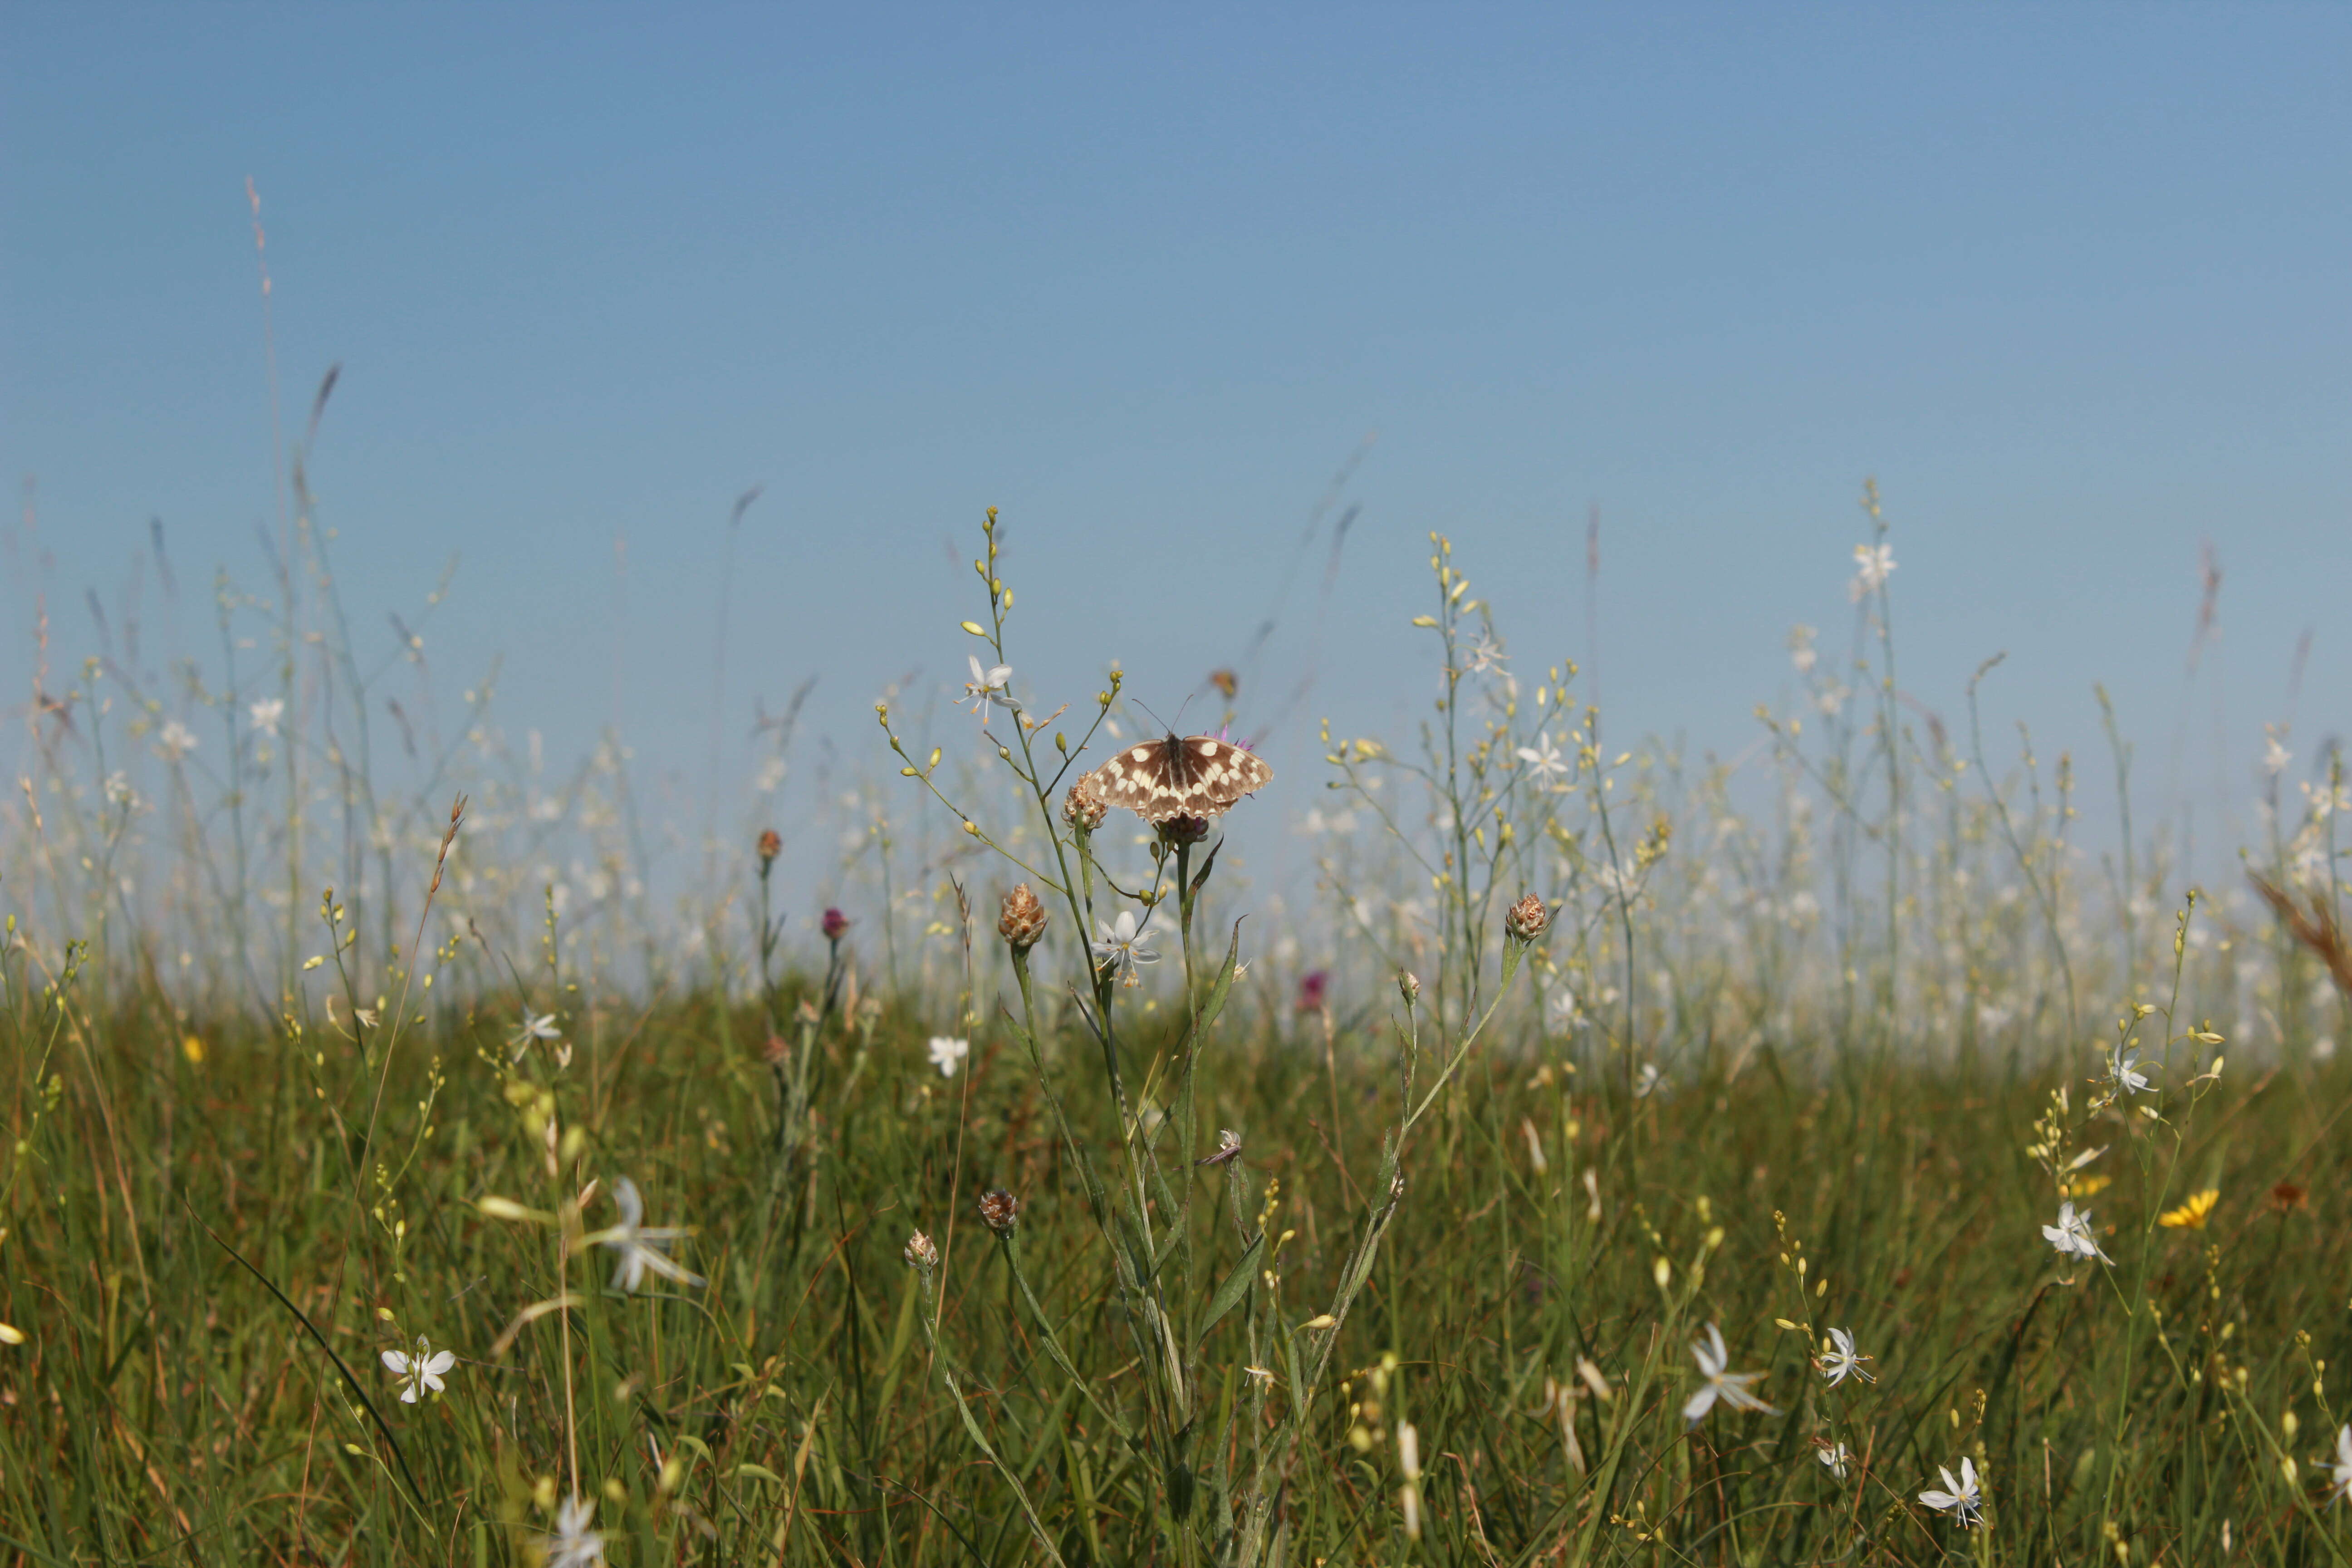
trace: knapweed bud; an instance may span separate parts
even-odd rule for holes
[[[772,827],[761,832],[757,842],[757,851],[763,871],[781,855],[782,845],[780,834]]]
[[[1017,1226],[1020,1203],[1015,1194],[1002,1189],[992,1189],[983,1194],[978,1201],[979,1213],[983,1221],[992,1232],[1001,1237],[1010,1237]]]
[[[1397,984],[1404,1003],[1409,1008],[1416,1005],[1421,994],[1421,984],[1416,975],[1408,971],[1400,971],[1397,977]]]
[[[1025,882],[1017,885],[1002,901],[998,930],[1001,936],[1015,952],[1025,952],[1042,938],[1047,923],[1047,910]]]
[[[1505,918],[1506,932],[1512,938],[1523,942],[1532,942],[1543,934],[1550,922],[1551,917],[1541,898],[1529,892],[1510,908]]]
[[[1212,827],[1207,818],[1197,816],[1178,816],[1164,823],[1160,829],[1161,839],[1171,845],[1194,845],[1206,839]]]
[[[1080,831],[1090,833],[1100,826],[1107,814],[1107,806],[1088,789],[1086,779],[1081,779],[1066,793],[1062,813],[1066,824]]]
[[[821,922],[822,932],[829,942],[838,942],[845,934],[851,923],[850,919],[840,909],[828,907],[824,912]]]
[[[937,1268],[939,1256],[935,1243],[924,1233],[919,1230],[912,1233],[903,1250],[903,1257],[907,1263],[927,1276]]]

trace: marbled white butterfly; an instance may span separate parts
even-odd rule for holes
[[[1270,782],[1273,771],[1265,761],[1249,751],[1207,735],[1180,739],[1172,732],[1162,739],[1128,745],[1084,779],[1085,789],[1106,806],[1130,809],[1155,826],[1181,817],[1212,818]]]

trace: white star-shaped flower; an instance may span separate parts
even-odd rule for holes
[[[1866,1383],[1874,1383],[1874,1376],[1861,1364],[1874,1358],[1856,1352],[1853,1337],[1849,1330],[1832,1328],[1826,1331],[1832,1345],[1818,1357],[1818,1365],[1831,1386],[1838,1385],[1849,1373],[1859,1376]]]
[[[1918,1500],[1934,1510],[1952,1513],[1963,1528],[1981,1522],[1982,1491],[1970,1458],[1964,1456],[1960,1461],[1960,1475],[1957,1482],[1948,1468],[1939,1467],[1939,1475],[1945,1489],[1927,1489],[1918,1494]]]
[[[2352,1500],[2352,1424],[2347,1424],[2339,1432],[2334,1462],[2330,1468],[2331,1479],[2327,1500],[2339,1501]]]
[[[543,1568],[593,1568],[606,1562],[603,1534],[591,1529],[595,1504],[573,1495],[559,1507],[555,1533],[543,1541]]]
[[[519,1060],[536,1040],[555,1041],[562,1037],[553,1014],[532,1016],[526,1007],[520,1015],[519,1026],[509,1041],[513,1059]]]
[[[1516,755],[1528,765],[1531,776],[1538,787],[1549,789],[1557,787],[1554,781],[1565,779],[1570,770],[1570,763],[1566,753],[1559,751],[1547,731],[1539,732],[1538,747],[1522,747],[1516,749]]]
[[[1664,1080],[1660,1068],[1654,1063],[1643,1065],[1633,1089],[1635,1099],[1646,1099],[1658,1091]]]
[[[1890,545],[1882,543],[1877,545],[1857,544],[1853,552],[1857,573],[1850,584],[1850,598],[1857,603],[1882,586],[1896,567]]]
[[[971,712],[983,715],[992,704],[1010,709],[1015,706],[1009,694],[1009,681],[1013,671],[1010,666],[1002,665],[984,669],[976,657],[968,657],[972,679],[965,685],[966,698],[972,702]]]
[[[284,699],[269,698],[254,701],[248,708],[248,717],[252,728],[274,737],[278,734],[286,709]]]
[[[1098,938],[1091,946],[1097,966],[1108,965],[1129,987],[1138,984],[1137,965],[1157,962],[1158,954],[1144,943],[1145,927],[1138,922],[1132,910],[1122,910],[1109,927],[1098,926]]]
[[[451,1370],[457,1360],[449,1351],[432,1352],[425,1337],[419,1335],[414,1354],[398,1351],[384,1351],[381,1357],[383,1365],[402,1380],[401,1403],[415,1404],[425,1391],[439,1393],[444,1390],[443,1375]]]
[[[1488,635],[1481,634],[1469,647],[1465,673],[1475,674],[1500,668],[1507,663],[1508,656],[1500,645]]]
[[[611,1282],[614,1289],[634,1293],[647,1269],[683,1285],[701,1286],[706,1280],[687,1269],[667,1256],[669,1245],[689,1233],[683,1227],[646,1227],[642,1224],[645,1205],[632,1179],[623,1176],[614,1183],[614,1195],[621,1215],[619,1224],[586,1238],[621,1255]]]
[[[2100,1247],[2090,1226],[2090,1214],[2086,1211],[2077,1212],[2073,1202],[2062,1202],[2056,1226],[2044,1226],[2042,1232],[2053,1248],[2063,1256],[2113,1262]]]
[[[929,1042],[929,1058],[943,1077],[952,1078],[960,1062],[969,1054],[969,1040],[946,1037],[931,1037]]]
[[[165,761],[177,763],[198,746],[198,738],[181,721],[175,719],[165,721],[158,732],[155,750]]]
[[[1777,1411],[1751,1392],[1749,1385],[1762,1376],[1762,1373],[1729,1373],[1727,1349],[1717,1325],[1711,1322],[1706,1326],[1706,1340],[1694,1342],[1692,1352],[1705,1382],[1685,1404],[1682,1412],[1686,1421],[1695,1424],[1706,1415],[1718,1399],[1731,1408],[1776,1415]]]
[[[1840,1480],[1847,1479],[1853,1457],[1850,1449],[1843,1442],[1833,1443],[1819,1438],[1815,1438],[1816,1457],[1820,1463]]]
[[[1558,1036],[1569,1034],[1585,1020],[1572,990],[1560,985],[1553,991],[1546,1002],[1545,1017],[1548,1033]]]
[[[2142,1068],[2141,1059],[2135,1054],[2127,1054],[2122,1046],[2118,1045],[2110,1052],[2107,1067],[2107,1087],[2116,1097],[2124,1098],[2150,1089],[2150,1079]]]

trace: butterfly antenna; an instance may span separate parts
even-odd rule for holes
[[[1172,736],[1177,732],[1172,726],[1166,725],[1150,707],[1139,699],[1129,698],[1129,700],[1144,712],[1155,725],[1161,727],[1166,733]],[[1180,720],[1181,715],[1181,709],[1180,708]]]

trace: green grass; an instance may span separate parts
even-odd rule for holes
[[[54,751],[53,809],[17,835],[7,876],[20,914],[0,969],[0,1092],[14,1141],[0,1255],[1,1552],[28,1563],[528,1563],[576,1490],[614,1563],[1762,1563],[2345,1562],[2347,1508],[2329,1499],[2352,1291],[2352,1073],[2317,1045],[2339,1016],[2323,959],[2261,913],[2173,904],[2160,841],[2111,858],[2106,894],[2067,843],[2069,763],[2048,784],[2030,758],[2000,783],[1865,694],[1826,725],[1769,714],[1771,802],[1743,811],[1727,774],[1650,744],[1612,755],[1565,665],[1514,686],[1474,650],[1497,637],[1438,541],[1433,614],[1444,701],[1415,744],[1331,740],[1327,779],[1360,824],[1323,841],[1321,904],[1282,912],[1202,846],[1079,831],[1060,812],[1088,731],[993,715],[995,775],[954,771],[883,714],[910,782],[945,805],[863,840],[829,966],[790,969],[777,871],[749,855],[696,960],[614,979],[649,927],[576,945],[549,897],[538,960],[520,965],[478,928],[411,954],[399,925],[493,916],[497,836],[472,834],[427,916],[320,904],[316,942],[237,931],[177,973],[100,870],[124,836],[77,759]],[[2332,814],[2318,812],[2256,856],[2332,931]],[[613,1289],[622,1178],[697,1277]],[[1150,893],[1161,963],[1130,990],[1072,940]],[[1684,1417],[1707,1324],[1770,1409]],[[423,1338],[457,1356],[442,1392],[405,1405],[381,1357]],[[995,895],[1034,881],[1051,923],[1018,962],[992,931]],[[1894,650],[1883,577],[1841,675],[1867,695]],[[1917,1500],[1965,1458],[1984,1480],[1983,1523],[1969,1530]],[[239,1002],[226,955],[252,947],[283,970],[275,1016]],[[1850,1329],[1874,1377],[1830,1385],[1811,1360],[1829,1328]],[[2043,1238],[2070,1194],[2107,1258],[2067,1262]],[[2102,1047],[2129,1037],[2155,1083],[2118,1095]],[[993,525],[984,558],[992,658],[1009,659]],[[416,805],[407,898],[442,880]],[[926,1049],[946,1019],[971,1050],[949,1077]],[[1504,910],[1533,888],[1549,929],[1513,935]],[[184,865],[209,865],[218,815],[179,840]],[[1010,1239],[980,1218],[992,1188],[1020,1202]],[[1303,1010],[1295,988],[1314,951],[1336,959]],[[2158,1222],[2210,1189],[2202,1226]],[[910,880],[939,918],[902,929]],[[519,1042],[517,1010],[555,1036]]]

